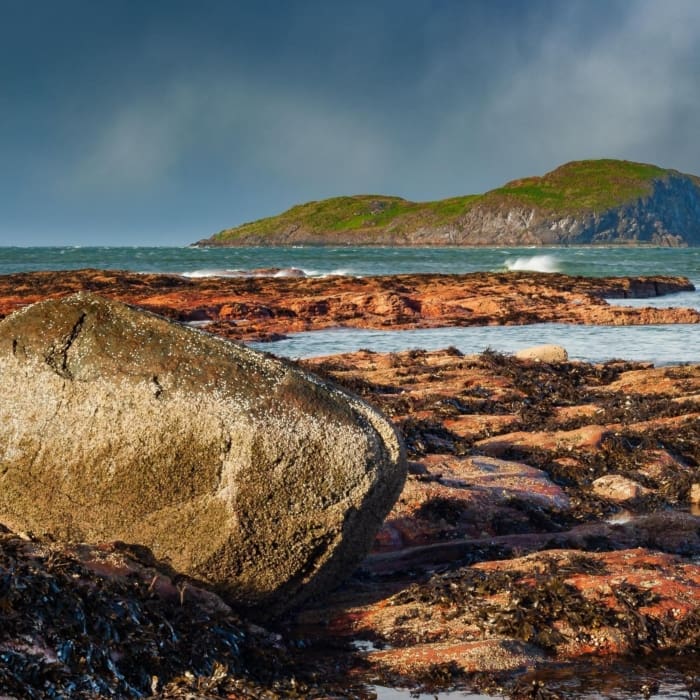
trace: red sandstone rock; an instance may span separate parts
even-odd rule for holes
[[[357,576],[332,596],[299,613],[289,623],[297,633],[320,642],[365,638],[392,647],[364,654],[360,677],[375,678],[385,669],[411,682],[435,665],[451,662],[463,670],[510,668],[622,653],[696,653],[700,647],[697,618],[700,601],[700,517],[671,509],[696,501],[700,474],[700,365],[654,368],[647,364],[616,362],[597,367],[573,361],[562,365],[520,361],[490,353],[467,358],[454,351],[379,354],[367,351],[303,362],[307,369],[330,376],[385,411],[404,435],[411,461],[407,484]],[[644,291],[641,280],[574,280],[555,275],[404,276],[396,278],[314,280],[308,279],[193,280],[163,276],[95,272],[38,274],[0,278],[0,308],[3,312],[41,296],[64,294],[84,286],[181,319],[214,321],[207,328],[230,338],[340,325],[372,327],[417,327],[455,323],[519,323],[546,320],[617,323],[697,318],[696,311],[615,309],[600,298]],[[596,492],[595,482],[610,476],[640,484],[643,496],[621,506]],[[501,461],[484,454],[496,451],[509,457]]]
[[[591,425],[569,431],[545,432],[533,432],[519,431],[481,440],[476,443],[476,447],[489,455],[500,456],[506,453],[510,450],[522,448],[559,449],[571,450],[575,448],[584,449],[595,449],[599,448],[607,432],[604,427],[596,425]]]
[[[410,546],[424,545],[449,538],[469,536],[476,537],[495,535],[507,524],[524,532],[531,528],[523,511],[523,504],[548,511],[566,511],[570,505],[568,496],[541,471],[521,463],[504,461],[487,457],[466,457],[460,458],[444,455],[428,455],[422,461],[426,473],[409,481],[396,505],[387,518],[377,537],[375,552],[405,549]]]
[[[602,297],[648,295],[651,288],[659,293],[692,289],[688,280],[681,278],[573,278],[564,275],[520,272],[459,275],[421,274],[363,278],[345,277],[313,278],[274,276],[190,278],[161,274],[139,274],[115,271],[84,270],[74,271],[19,273],[0,277],[0,316],[35,301],[83,290],[91,291],[183,321],[211,322],[210,330],[224,336],[239,339],[261,338],[276,334],[340,326],[371,328],[422,328],[455,325],[523,324],[548,321],[616,325],[648,323],[700,323],[700,312],[687,309],[643,309],[607,305]]]
[[[535,662],[546,663],[547,656],[559,662],[595,655],[606,656],[644,650],[672,648],[687,641],[683,631],[689,625],[691,643],[698,638],[692,623],[700,602],[700,568],[674,556],[639,548],[597,554],[565,549],[540,552],[519,558],[483,562],[430,577],[388,596],[386,600],[333,610],[327,624],[333,635],[373,640],[380,647],[388,643],[389,650],[371,651],[364,656],[372,671],[389,670],[408,679],[422,674],[437,663],[452,662],[464,672],[522,668]],[[308,626],[318,619],[313,610],[299,617]]]
[[[681,555],[700,552],[700,517],[666,508],[690,502],[692,484],[700,481],[700,426],[697,396],[700,389],[700,366],[654,368],[645,364],[613,363],[597,368],[579,363],[551,367],[494,356],[464,357],[455,352],[411,352],[386,355],[364,352],[307,361],[303,364],[358,389],[392,416],[404,434],[413,464],[406,486],[362,568],[364,576],[297,618],[303,630],[328,620],[325,635],[373,640],[380,649],[364,654],[370,675],[390,671],[411,681],[449,662],[451,671],[525,666],[538,659],[540,667],[553,652],[557,662],[599,656],[696,648],[699,641],[695,616],[700,602],[700,564]],[[605,482],[635,484],[633,501],[625,501],[626,513],[598,488]],[[501,453],[517,452],[518,463],[482,456],[498,446]],[[534,387],[550,387],[537,406],[528,400]],[[516,650],[508,659],[499,656],[501,649]],[[400,394],[387,390],[400,385]]]
[[[488,639],[476,641],[454,641],[417,644],[369,653],[366,659],[373,667],[383,669],[410,679],[411,678],[429,672],[432,667],[453,664],[465,673],[504,671],[515,671],[541,664],[547,656],[537,647],[514,640],[506,639]]]

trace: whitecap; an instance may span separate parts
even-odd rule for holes
[[[308,276],[307,272],[299,268],[289,267],[291,268],[267,268],[245,269],[220,269],[208,268],[182,272],[181,275],[185,277],[192,278],[220,277],[239,278],[250,278],[273,277],[277,278],[296,277],[296,278]]]
[[[561,271],[560,270],[559,260],[553,255],[537,255],[530,257],[519,257],[514,259],[510,258],[505,261],[505,266],[508,270],[515,271],[557,272]]]
[[[355,275],[352,269],[346,268],[339,268],[326,272],[322,273],[322,277],[339,276],[351,276]]]
[[[219,269],[199,269],[194,271],[182,272],[181,276],[192,278],[217,277],[223,277],[242,276],[243,272],[239,270]]]
[[[308,276],[308,273],[302,269],[293,267],[289,268],[279,269],[271,274],[271,276],[276,278],[285,277],[304,277]],[[264,272],[256,271],[255,270],[251,272],[255,276],[267,276]]]

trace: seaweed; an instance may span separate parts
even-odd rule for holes
[[[411,417],[399,421],[396,425],[403,438],[409,457],[419,457],[429,453],[464,454],[468,443],[447,429],[438,420],[418,420]]]
[[[435,522],[443,521],[449,525],[457,525],[460,521],[466,509],[465,505],[462,501],[453,498],[435,497],[424,503],[415,513],[415,517]]]
[[[557,561],[544,562],[538,571],[485,571],[469,568],[434,574],[425,581],[414,584],[389,599],[392,605],[416,605],[411,616],[395,620],[397,625],[389,634],[390,643],[401,645],[417,643],[416,632],[400,625],[429,611],[431,616],[445,621],[457,618],[477,626],[486,637],[499,636],[533,644],[549,652],[555,652],[559,646],[568,642],[594,643],[596,631],[608,627],[617,628],[626,640],[630,652],[650,652],[658,648],[662,642],[686,649],[696,647],[700,638],[700,617],[694,613],[677,622],[670,619],[663,621],[639,611],[661,600],[654,592],[623,582],[610,586],[617,605],[606,605],[596,598],[587,597],[565,579],[578,573],[606,575],[606,567],[593,559],[581,554],[562,565]]]
[[[156,696],[165,698],[216,697],[265,698],[325,698],[328,687],[334,687],[334,671],[328,669],[320,687],[314,679],[312,670],[304,667],[294,650],[283,645],[280,637],[254,627],[231,610],[188,598],[182,585],[179,599],[159,596],[155,584],[133,573],[123,576],[103,577],[49,543],[29,542],[7,532],[0,537],[0,693],[25,698],[74,698],[81,700],[115,697],[136,698]],[[365,697],[346,685],[338,697]]]

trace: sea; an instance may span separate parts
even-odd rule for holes
[[[610,299],[608,303],[635,306],[676,306],[700,309],[700,248],[606,247],[470,248],[264,247],[238,248],[153,247],[65,247],[0,247],[0,274],[31,271],[91,268],[125,270],[141,273],[172,273],[192,278],[246,276],[265,269],[272,277],[303,273],[309,277],[382,275],[416,273],[456,273],[517,270],[596,277],[658,275],[687,276],[697,290],[648,299]],[[700,325],[686,324],[612,327],[559,324],[537,324],[525,326],[449,328],[396,331],[334,329],[294,334],[283,340],[254,346],[286,357],[301,358],[365,349],[381,352],[454,347],[467,354],[487,349],[507,353],[549,342],[565,346],[571,359],[598,362],[615,359],[643,361],[663,365],[700,362]]]

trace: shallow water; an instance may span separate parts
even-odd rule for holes
[[[629,276],[662,274],[687,277],[700,288],[700,249],[588,247],[508,248],[321,248],[317,247],[200,249],[196,248],[85,247],[21,248],[0,247],[0,274],[21,271],[90,268],[122,269],[138,272],[165,272],[191,276],[230,275],[261,268],[299,269],[312,276],[339,274],[357,276],[410,273],[464,273],[481,271],[532,270],[590,276]],[[505,352],[514,352],[523,347],[545,343],[556,343],[565,346],[573,358],[597,361],[615,358],[645,360],[657,363],[694,362],[700,360],[700,326],[686,328],[667,326],[624,328],[566,326],[554,324],[516,328],[500,327],[393,332],[345,330],[316,332],[313,336],[301,334],[279,343],[261,345],[261,349],[288,356],[303,357],[356,350],[363,347],[379,351],[394,351],[410,348],[432,349],[454,345],[465,353],[480,352],[488,347]],[[700,291],[642,300],[610,300],[610,303],[638,306],[686,306],[700,309]]]
[[[634,299],[605,299],[609,304],[614,305],[638,308],[645,307],[661,308],[678,307],[693,308],[700,311],[700,290],[688,292],[679,292],[658,297]]]
[[[554,698],[584,700],[686,700],[696,700],[700,695],[700,661],[692,658],[678,658],[675,662],[666,658],[658,668],[650,658],[647,666],[622,661],[611,666],[604,661],[594,665],[565,667],[543,672],[532,670],[522,676],[520,682],[521,690],[517,697],[523,698],[528,697],[547,699],[549,693],[555,693]],[[372,690],[377,694],[377,700],[490,700],[510,697],[507,691],[490,695],[458,690],[435,693],[379,686],[372,686]],[[544,688],[544,692],[537,696],[532,687],[533,679]]]
[[[610,684],[608,688],[586,689],[587,682],[582,678],[574,682],[563,683],[551,682],[545,684],[546,689],[556,694],[556,698],[583,700],[638,700],[643,697],[647,700],[693,700],[698,697],[697,691],[693,693],[689,692],[687,683],[678,674],[674,679],[657,680],[652,676],[630,677],[624,685]],[[381,686],[374,686],[370,689],[375,692],[378,700],[492,700],[509,696],[505,694],[486,695],[464,691],[455,691],[422,693],[414,690],[388,688]],[[646,691],[645,687],[654,689],[653,692]]]
[[[413,691],[392,689],[375,686],[373,690],[377,693],[377,700],[491,700],[507,696],[499,695],[493,696],[456,691],[433,693],[417,693]],[[663,685],[657,692],[646,696],[642,696],[638,690],[628,691],[618,691],[611,695],[605,695],[598,693],[582,695],[578,693],[570,695],[560,694],[560,698],[577,698],[577,700],[606,700],[610,698],[617,698],[629,700],[637,700],[642,697],[646,700],[689,700],[691,696],[682,685]]]
[[[377,700],[435,700],[436,697],[440,700],[493,700],[493,696],[456,691],[441,692],[437,694],[433,693],[416,693],[416,691],[412,691],[401,689],[393,689],[380,686],[374,686],[371,688],[377,695]]]
[[[504,326],[468,327],[388,331],[340,328],[292,334],[286,339],[269,343],[251,343],[253,347],[285,357],[304,358],[367,349],[377,352],[396,352],[409,349],[439,349],[455,347],[465,354],[479,353],[487,349],[505,353],[514,353],[521,349],[542,344],[559,344],[567,349],[570,359],[595,362],[617,359],[648,361],[658,365],[700,362],[700,325],[690,324],[615,327],[609,326],[556,324],[534,324],[523,326]]]

